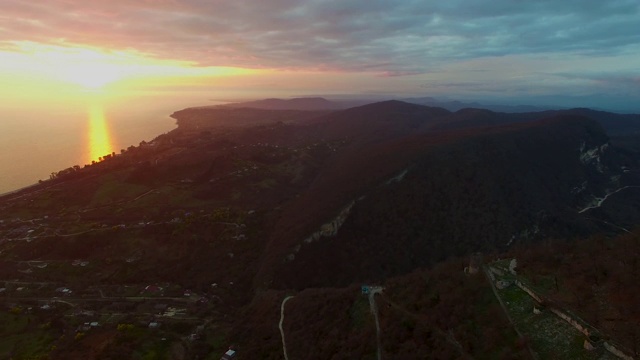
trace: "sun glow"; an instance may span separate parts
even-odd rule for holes
[[[105,51],[96,48],[82,47],[72,47],[53,45],[48,45],[30,42],[15,42],[14,51],[21,55],[20,64],[13,66],[27,70],[34,70],[48,78],[65,83],[75,84],[87,89],[95,89],[100,88],[110,83],[115,82],[133,74],[133,67],[143,63],[144,57],[138,53],[115,51]]]
[[[97,61],[94,63],[81,63],[77,64],[71,68],[64,68],[60,73],[61,78],[66,81],[80,85],[88,89],[96,89],[101,88],[106,85],[121,79],[125,75],[122,69],[116,65]]]
[[[89,131],[88,135],[89,157],[88,162],[94,161],[98,161],[100,158],[112,153],[113,149],[109,129],[105,117],[102,105],[97,104],[93,104],[90,106],[89,117]]]
[[[100,90],[104,92],[108,88],[119,91],[133,86],[138,88],[185,84],[189,86],[206,84],[211,85],[211,80],[262,73],[266,71],[220,66],[201,66],[195,62],[157,58],[150,54],[141,53],[134,50],[118,51],[98,48],[69,45],[53,45],[22,41],[23,42],[0,42],[0,62],[8,73],[18,76],[11,87],[11,91],[15,90],[16,84],[21,87],[41,85],[46,82],[56,82],[60,84],[75,85],[81,90]]]

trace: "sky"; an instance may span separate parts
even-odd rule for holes
[[[42,1],[0,0],[0,96],[24,100],[50,97],[52,93],[73,96],[80,90],[103,88],[148,91],[206,91],[216,99],[305,96],[413,97],[418,96],[479,101],[489,103],[595,107],[625,112],[640,111],[640,0],[459,0],[437,1],[415,0],[115,0],[52,0]]]

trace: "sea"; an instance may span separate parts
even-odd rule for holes
[[[51,173],[76,165],[84,166],[104,155],[114,152],[119,153],[121,149],[147,141],[176,128],[176,121],[169,116],[175,111],[189,107],[223,104],[222,102],[210,100],[207,93],[192,93],[152,92],[154,93],[133,94],[104,100],[100,97],[84,97],[75,101],[20,104],[0,103],[0,195],[35,184],[40,180],[48,179]]]

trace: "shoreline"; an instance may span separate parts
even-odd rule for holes
[[[40,182],[36,181],[26,185],[20,186],[19,188],[10,190],[6,190],[0,193],[0,199],[4,198],[8,196],[17,194],[23,191],[27,191],[40,185]],[[177,129],[177,124],[175,124],[175,119],[170,116],[176,111],[171,112],[171,113],[164,115],[164,118],[174,123],[174,127],[170,130],[163,132],[157,133],[154,135],[149,136],[149,139],[143,139],[140,141],[151,141],[161,135]],[[44,178],[39,181],[47,181],[48,177]],[[64,170],[62,169],[58,169],[54,171]],[[190,106],[186,108],[191,108],[194,106]],[[130,144],[135,146],[138,144]],[[180,109],[186,109],[185,107]]]
[[[40,185],[40,183],[34,183],[17,189],[16,190],[12,190],[2,193],[0,193],[0,198],[18,193],[22,191],[27,190],[31,188],[35,187],[38,185]]]
[[[77,165],[84,166],[86,162],[89,122],[88,115],[80,102],[80,109],[75,105],[57,106],[54,118],[44,121],[46,111],[28,108],[25,116],[21,111],[23,106],[16,106],[14,110],[5,113],[4,109],[0,109],[0,114],[10,119],[16,119],[15,125],[7,128],[1,126],[5,138],[9,137],[13,140],[4,144],[7,151],[2,163],[4,173],[9,176],[0,180],[0,197],[4,198],[24,191],[28,191],[39,184],[39,180],[47,181],[52,173]],[[142,141],[149,141],[163,134],[177,129],[176,122],[170,115],[176,111],[192,107],[218,105],[226,103],[210,100],[211,95],[209,91],[198,91],[185,93],[170,91],[171,92],[123,93],[118,101],[106,104],[106,119],[113,142],[112,151],[119,152],[121,148],[132,145],[136,146]],[[42,160],[42,156],[35,158],[26,145],[27,140],[37,142],[39,151],[46,156],[56,155],[54,161]],[[57,132],[52,134],[37,130],[41,128],[40,124],[57,123],[61,125],[46,125]],[[71,119],[67,123],[59,121],[63,116]],[[8,150],[17,152],[20,156],[10,156]],[[54,137],[69,138],[64,143]],[[59,147],[63,147],[64,153],[59,153]],[[17,160],[20,166],[13,166]]]

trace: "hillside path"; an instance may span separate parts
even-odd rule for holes
[[[374,318],[376,326],[377,355],[377,360],[382,360],[381,337],[381,331],[379,323],[378,311],[377,306],[375,302],[374,295],[382,292],[383,288],[381,287],[371,287],[368,298],[370,306],[370,310]]]
[[[284,359],[288,360],[287,350],[286,349],[285,336],[283,328],[284,316],[284,309],[286,302],[294,297],[295,296],[288,296],[282,301],[281,306],[281,313],[279,325],[279,329],[281,334]]]
[[[617,193],[626,189],[633,188],[640,188],[640,186],[625,186],[623,187],[618,189],[610,193],[606,194],[604,198],[596,198],[595,200],[597,201],[595,205],[590,206],[586,207],[585,208],[578,211],[578,213],[583,213],[589,210],[601,207],[604,202],[611,196]]]

